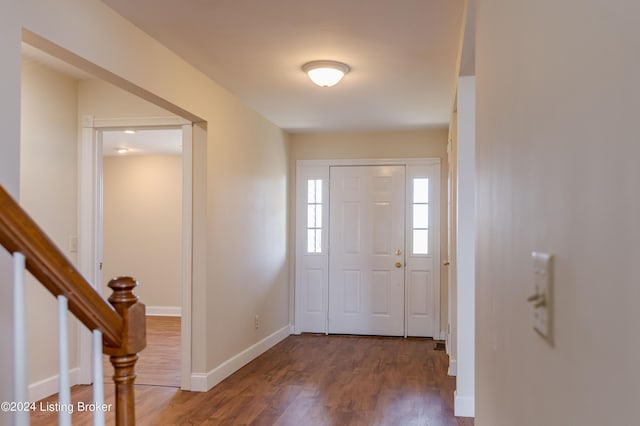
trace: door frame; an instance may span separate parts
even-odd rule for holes
[[[405,186],[413,176],[409,171],[414,167],[425,166],[437,166],[437,185],[434,185],[433,195],[439,204],[433,213],[434,226],[433,239],[434,254],[433,259],[434,298],[433,339],[439,339],[441,334],[440,320],[441,304],[440,298],[441,288],[440,276],[441,254],[440,225],[441,221],[440,212],[442,204],[441,191],[441,158],[395,158],[393,159],[339,159],[317,160],[296,160],[296,180],[294,204],[295,208],[295,273],[293,286],[294,296],[294,325],[293,330],[294,334],[302,334],[302,308],[306,294],[302,284],[305,267],[305,258],[310,258],[315,263],[314,267],[319,273],[323,289],[321,308],[314,323],[314,328],[306,331],[328,334],[328,295],[329,249],[328,244],[329,224],[323,225],[322,238],[322,246],[328,248],[321,253],[308,256],[305,250],[306,210],[300,207],[306,204],[306,180],[312,178],[323,179],[324,184],[322,216],[329,219],[329,182],[330,168],[338,166],[369,166],[402,165],[406,167]],[[408,293],[406,288],[407,282],[407,275],[405,271],[405,317],[404,336],[407,337]]]
[[[102,295],[102,276],[100,268],[102,253],[101,241],[102,229],[102,130],[129,128],[181,128],[183,141],[182,162],[182,285],[181,330],[181,390],[191,390],[191,336],[192,316],[191,303],[193,267],[192,259],[193,233],[192,219],[193,215],[193,123],[180,117],[104,118],[96,118],[86,114],[82,119],[82,131],[78,154],[79,170],[79,191],[78,212],[79,216],[78,243],[78,269],[96,289]],[[91,383],[92,354],[91,333],[85,327],[80,327],[79,344],[79,382],[85,384]]]

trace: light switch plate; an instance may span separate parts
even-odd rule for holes
[[[532,252],[534,294],[539,296],[531,302],[533,328],[550,343],[553,343],[552,329],[553,285],[553,257],[550,253]]]
[[[69,239],[69,251],[72,253],[76,253],[78,250],[78,237],[76,236],[70,236]]]

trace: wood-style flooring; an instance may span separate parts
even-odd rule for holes
[[[180,388],[180,317],[166,317],[150,316],[146,319],[147,333],[147,347],[140,353],[136,368],[136,384],[146,385],[166,386]],[[113,369],[107,355],[103,357],[104,383],[113,383],[112,375]]]
[[[435,351],[433,340],[374,337],[308,335],[290,336],[206,393],[182,391],[172,385],[159,385],[167,378],[179,384],[179,326],[165,324],[162,320],[148,322],[149,347],[142,353],[136,388],[136,416],[138,425],[283,425],[302,426],[325,425],[436,426],[473,425],[473,419],[454,418],[453,413],[453,393],[456,379],[446,376],[447,357],[443,351]],[[174,340],[155,352],[151,337],[157,328],[174,328]],[[72,390],[72,401],[91,402],[91,386],[75,386]],[[36,413],[32,414],[32,425],[47,425],[57,423],[56,413]],[[91,417],[86,413],[73,412],[73,425],[90,425]],[[105,384],[106,403],[113,403],[113,386]],[[113,411],[107,413],[107,424],[114,424],[114,415]],[[44,400],[55,402],[56,396]]]

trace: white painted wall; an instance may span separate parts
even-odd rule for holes
[[[28,60],[22,63],[21,117],[20,204],[70,260],[75,263],[76,253],[71,251],[71,237],[77,236],[77,170],[76,166],[77,138],[77,81],[68,77]],[[29,382],[34,383],[48,380],[58,375],[58,352],[57,303],[55,297],[28,274],[26,295],[28,302],[27,310],[29,358]],[[69,321],[70,355],[69,364],[71,369],[77,368],[77,321]],[[36,348],[53,348],[45,358]],[[36,397],[45,397],[36,389]]]
[[[447,163],[447,128],[403,131],[347,132],[331,132],[295,133],[291,135],[291,166],[293,171],[297,160],[401,158],[441,158],[441,186],[440,215],[441,219],[440,240],[441,259],[447,252],[446,230],[447,224],[445,220],[447,209],[447,189],[446,182],[448,170]],[[446,327],[448,314],[447,309],[448,305],[447,296],[448,271],[446,267],[440,266],[441,298],[441,329]],[[295,232],[295,220],[291,220],[291,233],[293,239]],[[295,200],[295,182],[292,182],[291,197]],[[295,217],[295,202],[291,206],[293,217]]]
[[[476,365],[476,426],[551,426],[580,425],[589,426],[637,424],[640,417],[640,341],[636,328],[640,324],[638,262],[640,258],[640,181],[638,123],[640,108],[640,26],[640,1],[569,0],[561,1],[498,0],[477,2],[477,128],[478,226],[476,301]],[[526,301],[533,287],[531,253],[534,249],[555,254],[553,309],[554,347],[550,345],[532,330],[530,305]]]
[[[144,156],[104,156],[103,169],[103,259],[104,293],[107,297],[112,292],[106,285],[110,278],[123,274],[135,277],[140,283],[135,292],[145,304],[148,312],[170,311],[180,312],[181,307],[182,229],[182,156],[178,155]]]
[[[455,265],[457,280],[456,292],[457,300],[456,306],[457,354],[457,372],[454,411],[457,416],[474,417],[475,381],[475,305],[475,269],[476,211],[475,124],[475,77],[459,77],[458,82],[457,109],[457,195],[456,205],[457,221],[456,244],[456,261]]]

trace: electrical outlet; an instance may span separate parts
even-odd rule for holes
[[[532,324],[534,329],[543,337],[552,344],[552,294],[553,296],[552,288],[553,278],[552,263],[553,255],[546,253],[532,252],[533,274],[533,294],[527,300],[531,303],[532,311]]]
[[[257,331],[260,327],[260,319],[259,315],[255,315],[254,320],[254,326]]]

